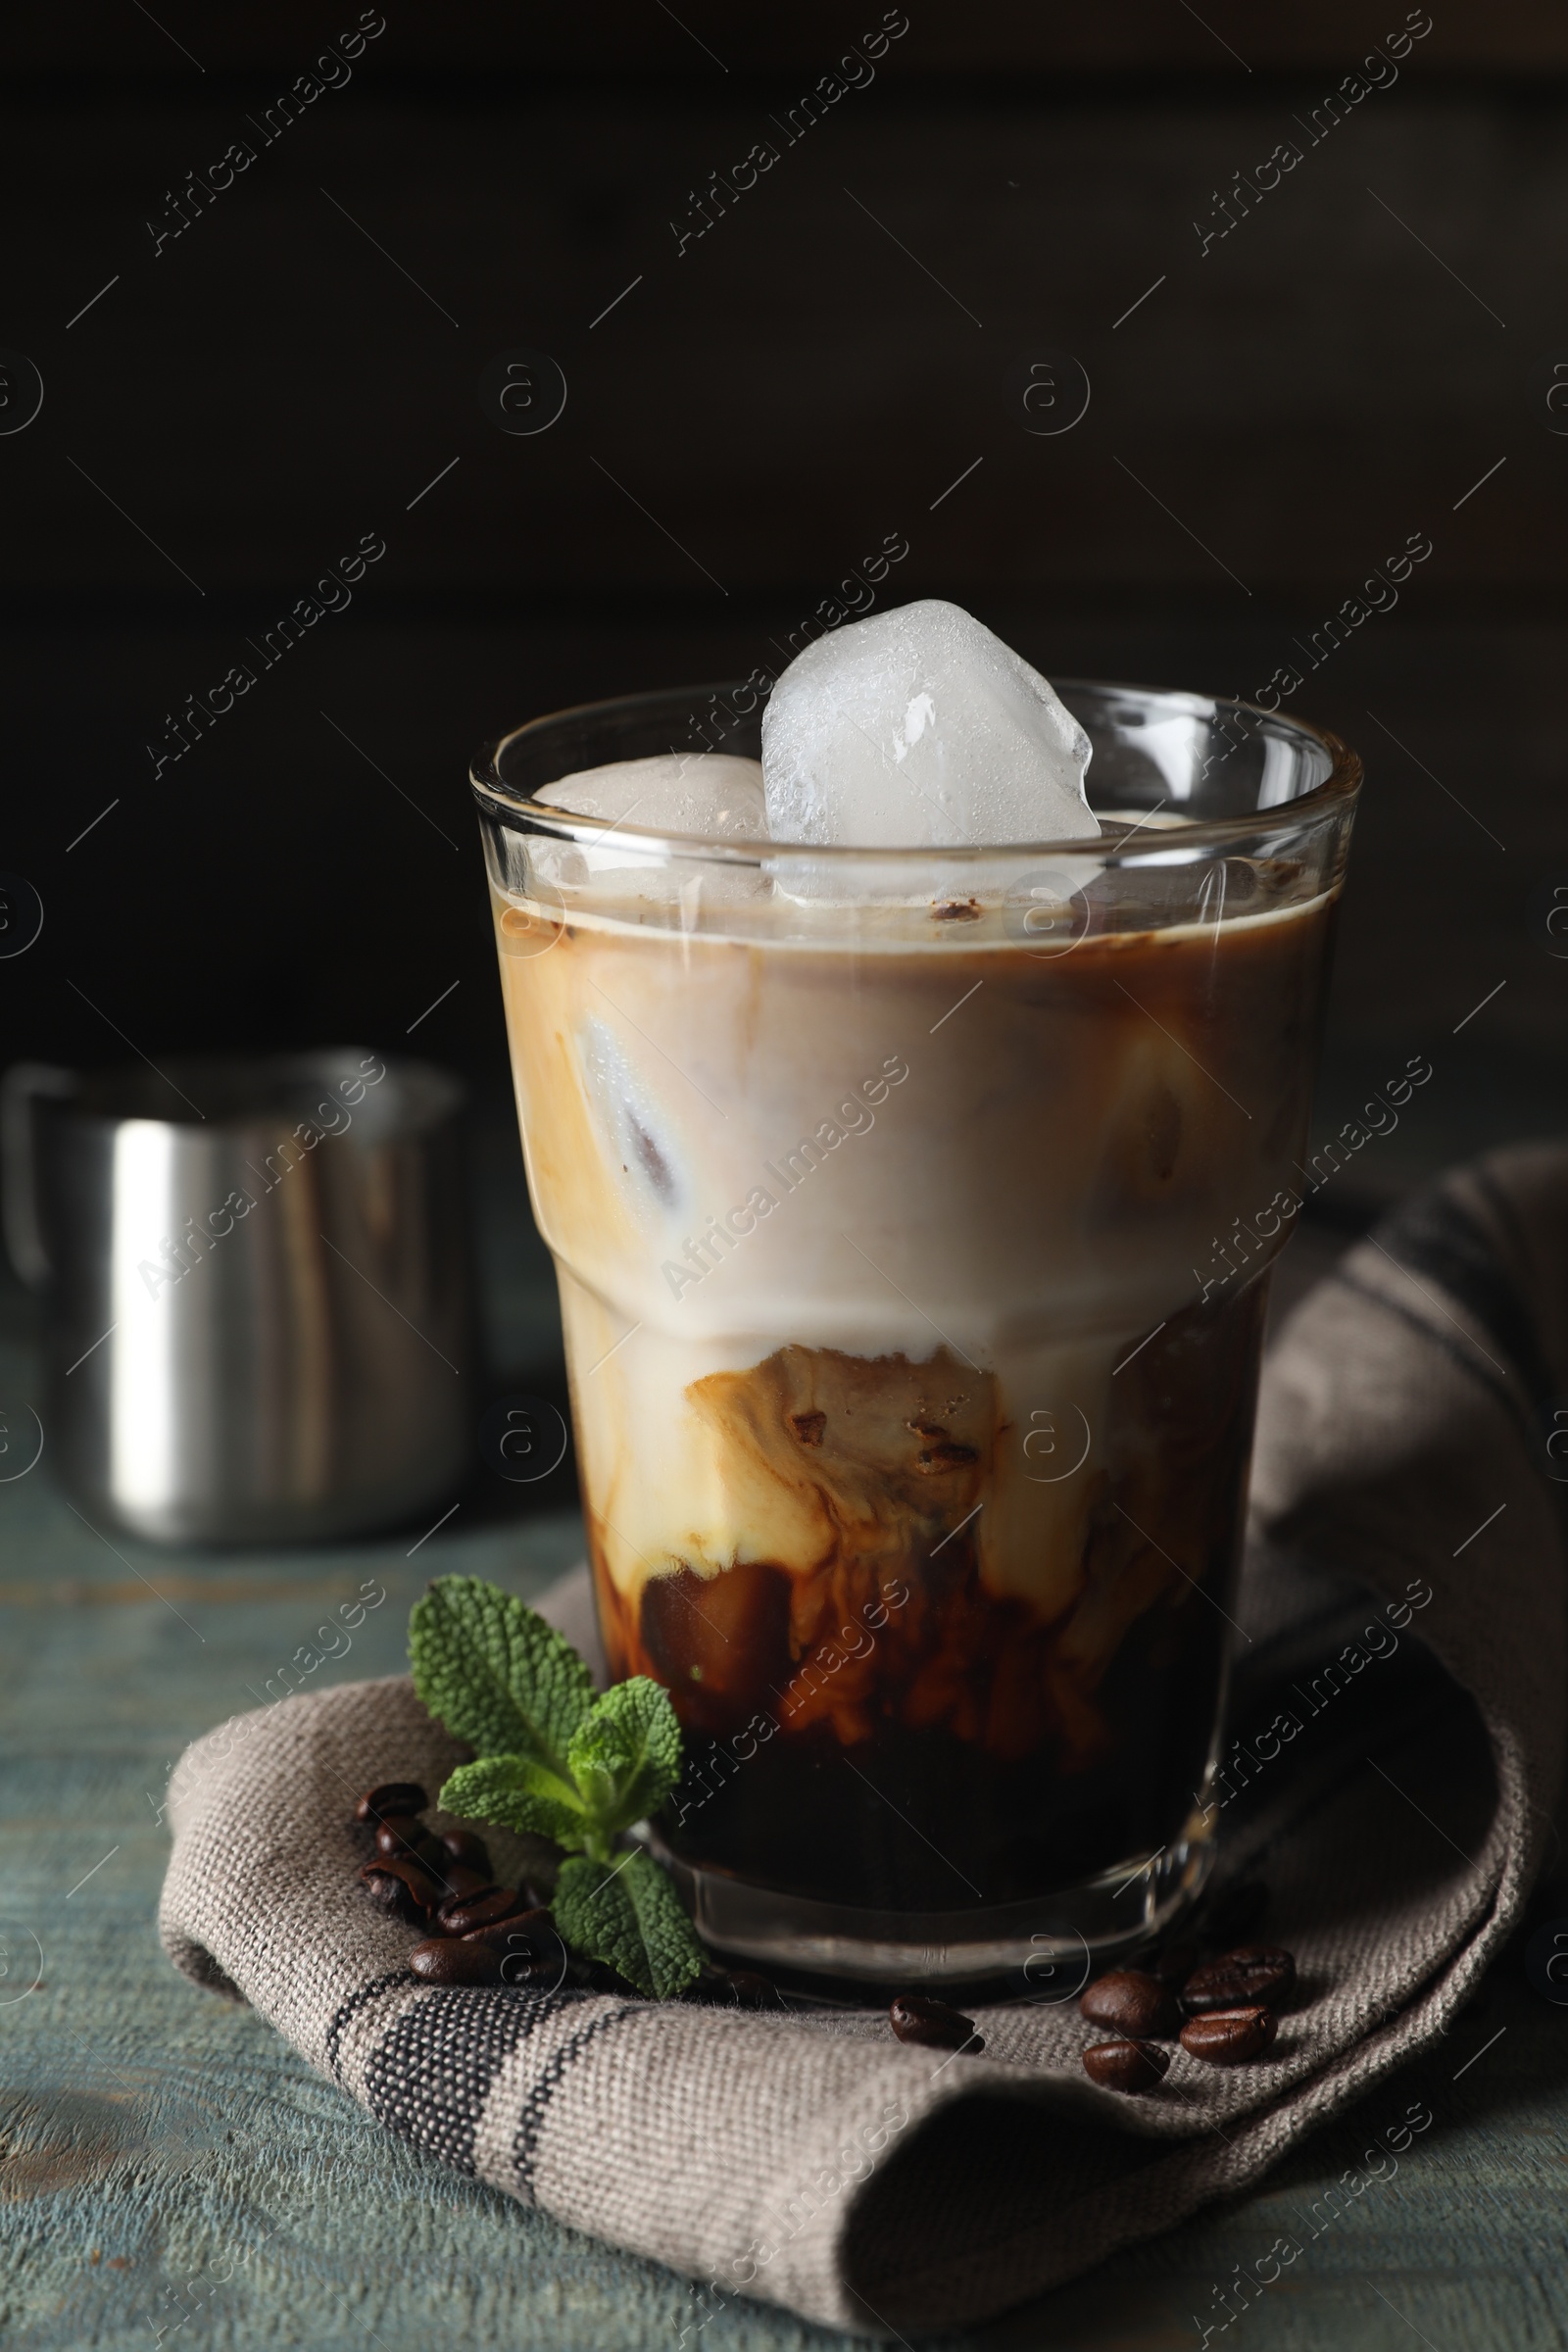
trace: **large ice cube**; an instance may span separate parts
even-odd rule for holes
[[[782,673],[767,704],[762,726],[762,766],[768,832],[777,842],[878,848],[1034,843],[1099,835],[1083,791],[1090,742],[1046,679],[972,616],[953,605],[928,599],[842,627],[810,645]]]
[[[608,819],[638,828],[733,840],[762,840],[767,834],[760,764],[757,760],[724,755],[673,753],[615,762],[572,773],[540,789],[533,798],[541,804],[570,813]]]
[[[704,861],[704,854],[644,843],[640,832],[686,834],[728,843],[767,840],[760,761],[725,755],[670,753],[576,771],[540,789],[534,797],[540,808],[608,820],[605,834],[559,845],[535,836],[528,855],[531,871],[555,904],[563,892],[586,891],[594,904],[615,908],[621,902],[681,903],[683,928],[700,928],[703,909],[764,896],[768,885],[757,865]]]

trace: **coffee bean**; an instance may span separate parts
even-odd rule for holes
[[[1281,1948],[1250,1944],[1234,1949],[1197,1969],[1181,1988],[1181,2007],[1187,2015],[1258,2004],[1275,2008],[1285,2005],[1296,1988],[1296,1964],[1293,1954]]]
[[[500,1985],[503,1982],[501,1957],[483,1944],[464,1942],[455,1938],[435,1938],[416,1944],[409,1954],[407,1963],[416,1976],[438,1984]]]
[[[520,1913],[517,1919],[475,1931],[460,1939],[466,1943],[482,1944],[497,1956],[501,1964],[501,1982],[510,1985],[528,1985],[556,1989],[566,1980],[566,1950],[548,1912]]]
[[[1216,1893],[1201,1911],[1199,1926],[1205,1941],[1224,1950],[1246,1943],[1260,1926],[1269,1906],[1269,1888],[1259,1881],[1246,1881],[1229,1886]]]
[[[1079,1999],[1080,2010],[1085,2019],[1134,2039],[1150,2036],[1174,2037],[1179,2029],[1180,2017],[1173,1991],[1155,1976],[1135,1969],[1110,1973],[1088,1987]]]
[[[437,1914],[438,1923],[447,1934],[461,1937],[469,1931],[507,1920],[528,1908],[520,1892],[516,1888],[495,1886],[442,1902]]]
[[[494,1876],[487,1848],[482,1838],[470,1831],[461,1829],[442,1833],[440,1841],[453,1862],[481,1873],[486,1884],[494,1883]]]
[[[496,1950],[515,1949],[531,1937],[540,1950],[560,1941],[553,1915],[547,1908],[518,1909],[499,1921],[457,1932],[463,1940],[483,1941]]]
[[[559,1990],[566,1979],[563,1954],[559,1952],[554,1957],[529,1950],[520,1952],[505,1952],[501,1954],[502,1983],[512,1986],[526,1986],[551,1990]]]
[[[1212,2065],[1229,2066],[1250,2063],[1262,2057],[1275,2040],[1278,2021],[1273,2010],[1260,2004],[1209,2011],[1190,2017],[1180,2033],[1181,2046],[1192,2056]]]
[[[377,1786],[361,1796],[355,1806],[355,1818],[361,1822],[379,1821],[384,1815],[410,1815],[419,1813],[426,1809],[429,1800],[423,1786],[410,1782],[395,1782]]]
[[[362,1869],[362,1880],[372,1900],[378,1908],[408,1924],[422,1924],[427,1915],[423,1907],[416,1903],[402,1878],[389,1869],[372,1865]]]
[[[443,1899],[443,1891],[419,1863],[411,1859],[381,1860],[363,1866],[360,1876],[374,1899],[384,1908],[413,1923],[424,1921]],[[393,1886],[402,1886],[402,1896],[392,1893]]]
[[[410,1815],[388,1815],[379,1821],[375,1833],[376,1852],[388,1858],[416,1857],[421,1859],[438,1858],[443,1864],[446,1858],[439,1844],[416,1819]]]
[[[1116,2039],[1088,2046],[1082,2053],[1083,2066],[1093,2082],[1127,2095],[1139,2095],[1158,2088],[1170,2062],[1169,2053],[1156,2045],[1134,2039]]]
[[[454,1902],[467,1900],[490,1889],[495,1883],[492,1877],[461,1862],[445,1858],[441,1863],[432,1865],[432,1875],[439,1878],[446,1900]]]
[[[890,2003],[889,2016],[895,2035],[903,2041],[925,2046],[956,2050],[967,2046],[974,2055],[984,2049],[984,2039],[976,2035],[973,2020],[940,2000],[909,1993],[901,1993]]]

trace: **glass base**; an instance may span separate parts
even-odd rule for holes
[[[951,1984],[1010,1978],[1021,1998],[1073,1999],[1097,1971],[1132,1956],[1167,1932],[1202,1890],[1215,1857],[1211,1822],[1195,1810],[1175,1840],[1152,1854],[1130,1856],[1090,1880],[1028,1901],[950,1912],[883,1912],[805,1899],[681,1861],[655,1836],[650,1841],[672,1872],[704,1943],[724,1956],[765,1969],[882,1984]]]

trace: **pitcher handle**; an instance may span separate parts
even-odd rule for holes
[[[79,1081],[76,1072],[57,1065],[24,1061],[14,1064],[0,1081],[0,1200],[7,1251],[19,1278],[32,1290],[44,1288],[52,1273],[38,1214],[35,1158],[35,1102],[45,1099],[67,1099],[76,1091]]]

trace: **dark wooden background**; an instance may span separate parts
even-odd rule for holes
[[[1568,870],[1563,699],[1568,439],[1550,431],[1539,365],[1568,359],[1568,14],[1560,0],[1430,0],[1434,29],[1233,233],[1201,255],[1194,226],[1404,19],[1405,0],[906,0],[910,29],[709,234],[677,257],[669,225],[883,16],[882,0],[632,0],[556,7],[394,0],[351,75],[267,147],[247,128],[359,16],[359,2],[31,1],[0,20],[0,346],[42,370],[42,410],[0,445],[0,866],[42,894],[42,935],[0,968],[0,1062],[356,1040],[419,1049],[470,1072],[487,1106],[485,1306],[492,1354],[529,1390],[557,1395],[549,1273],[524,1217],[466,755],[483,735],[573,699],[749,670],[890,530],[908,536],[898,592],[960,600],[1050,672],[1251,691],[1412,531],[1434,543],[1393,613],[1367,621],[1295,700],[1364,750],[1370,773],[1343,929],[1319,1137],[1417,1053],[1435,1069],[1393,1136],[1367,1147],[1322,1199],[1347,1223],[1441,1160],[1509,1137],[1568,1129],[1564,988],[1544,915]],[[184,1740],[236,1705],[363,1569],[338,1550],[121,1566],[49,1486],[51,1455],[5,1496],[14,1769],[3,1909],[50,1937],[47,1999],[12,2012],[4,2114],[24,2264],[7,2303],[34,2348],[141,2343],[210,2255],[274,2246],[187,2341],[311,2342],[673,2344],[694,2314],[684,2283],[441,2176],[304,2074],[253,2015],[196,2001],[157,1955],[149,1922],[167,1848],[150,1790]],[[1442,2119],[1419,2164],[1249,2321],[1248,2347],[1535,2344],[1561,2304],[1562,2059],[1551,2021],[1509,1959],[1418,2079]],[[1351,2120],[1303,2146],[1264,2186],[989,2331],[993,2345],[1172,2343],[1358,2148]],[[531,1592],[581,1552],[564,1487],[507,1489],[478,1467],[458,1517],[385,1544],[390,1607],[345,1675],[396,1670],[402,1609],[427,1572],[476,1571]],[[145,746],[368,531],[387,542],[344,615],[323,619],[182,760],[156,776]],[[517,346],[554,355],[569,397],[549,432],[508,437],[479,409],[481,371]],[[1076,353],[1093,385],[1081,424],[1036,439],[1003,399],[1008,368],[1048,351]],[[146,222],[242,136],[258,160],[155,257]],[[0,1274],[0,1392],[29,1393],[17,1298]],[[701,2341],[802,2346],[817,2334],[745,2309]],[[1281,1269],[1295,1288],[1333,1251],[1321,1227]]]
[[[907,0],[908,30],[708,234],[676,253],[694,188],[732,167],[884,14],[877,3],[795,6],[388,7],[351,73],[267,146],[251,125],[360,16],[357,8],[117,4],[12,20],[0,139],[9,185],[1,343],[42,371],[42,411],[1,441],[4,772],[0,866],[32,882],[47,910],[38,944],[0,967],[5,1051],[95,1061],[218,1046],[405,1040],[499,1083],[505,1061],[465,757],[483,735],[564,701],[748,669],[890,530],[908,537],[897,591],[965,602],[1044,668],[1250,693],[1412,531],[1434,542],[1394,612],[1370,619],[1294,700],[1363,749],[1370,777],[1342,943],[1327,1107],[1421,1050],[1437,1066],[1413,1133],[1384,1147],[1383,1178],[1481,1141],[1560,1125],[1565,964],[1550,955],[1544,911],[1568,867],[1561,702],[1568,438],[1552,432],[1540,369],[1568,351],[1568,18],[1543,0],[1432,8],[1432,31],[1316,146],[1298,125],[1407,16],[1396,0],[1292,9],[1112,0],[1095,9]],[[387,542],[345,613],[321,620],[186,757],[156,775],[146,747],[366,531]],[[478,404],[485,364],[519,346],[552,355],[569,386],[561,420],[534,437],[503,434]],[[1011,365],[1047,351],[1074,353],[1093,386],[1082,423],[1054,439],[1030,435],[1003,391]],[[1194,222],[1285,138],[1305,152],[1277,189],[1203,254]],[[172,199],[240,137],[257,160],[155,254]]]

